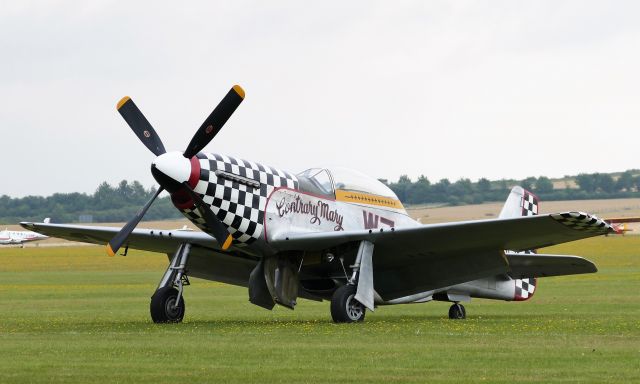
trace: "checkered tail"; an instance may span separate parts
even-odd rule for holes
[[[539,215],[539,200],[537,196],[529,191],[519,186],[514,186],[511,191],[500,214],[500,218],[506,219],[511,218],[534,216]],[[527,300],[532,297],[535,291],[537,282],[536,278],[527,278],[523,279],[513,279],[514,289],[514,301],[520,301]],[[528,250],[517,252],[506,250],[504,252],[524,254],[535,254],[536,250]]]
[[[530,299],[534,295],[536,288],[537,282],[537,278],[527,278],[523,279],[515,279],[515,288],[514,301],[524,301]]]
[[[533,216],[538,215],[539,211],[539,201],[537,196],[526,190],[522,190],[524,191],[522,199],[522,216]]]

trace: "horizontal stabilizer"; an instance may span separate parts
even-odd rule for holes
[[[581,257],[565,255],[537,254],[518,254],[509,252],[505,254],[509,264],[510,270],[510,276],[515,279],[580,274],[597,272],[596,266],[590,261]]]

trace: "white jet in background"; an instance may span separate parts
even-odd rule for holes
[[[24,246],[24,243],[28,242],[48,239],[50,237],[31,231],[11,231],[7,229],[0,231],[0,245],[20,245]],[[50,218],[46,218],[43,223],[50,223]]]

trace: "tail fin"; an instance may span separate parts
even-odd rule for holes
[[[45,218],[43,222],[48,224],[49,222],[50,224],[50,218],[48,217],[46,218]]]
[[[511,191],[500,213],[499,218],[514,218],[524,216],[534,216],[539,214],[539,200],[536,195],[519,186],[514,186]],[[513,280],[515,285],[514,298],[515,301],[525,301],[532,297],[535,291],[537,283],[537,279],[532,277],[531,278],[517,279]],[[507,250],[504,252],[527,254],[535,254],[536,250],[527,250],[520,252],[516,252]]]
[[[539,200],[537,196],[519,186],[514,186],[511,191],[500,213],[499,218],[513,218],[523,216],[531,216],[538,215],[539,209]]]

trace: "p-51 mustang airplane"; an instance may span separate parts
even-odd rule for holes
[[[330,300],[331,315],[335,322],[363,321],[366,308],[372,311],[379,305],[422,302],[441,300],[453,302],[448,315],[452,318],[465,318],[465,311],[460,302],[476,297],[504,300],[525,300],[533,295],[538,277],[595,272],[596,268],[591,262],[576,256],[533,254],[530,250],[612,232],[612,226],[593,216],[577,212],[538,215],[538,202],[535,196],[519,187],[513,189],[498,219],[423,225],[410,218],[394,193],[386,186],[376,180],[347,169],[317,168],[294,174],[257,163],[222,155],[201,152],[220,130],[245,97],[242,87],[234,86],[197,131],[184,152],[167,152],[154,129],[129,97],[122,98],[116,108],[143,144],[157,156],[151,165],[151,173],[160,185],[156,194],[122,229],[73,225],[21,223],[24,227],[52,236],[92,243],[108,242],[107,251],[112,257],[122,247],[148,250],[168,254],[170,263],[151,299],[150,310],[153,322],[181,322],[185,312],[183,290],[190,276],[248,287],[249,301],[270,310],[277,304],[293,309],[299,297],[315,300]],[[164,190],[169,191],[174,206],[205,233],[195,232],[134,229],[154,200]]]
[[[0,245],[22,245],[24,248],[24,243],[29,242],[48,239],[50,237],[31,231],[11,231],[7,229],[0,231]],[[47,218],[44,221],[44,223],[49,223],[51,219]]]

